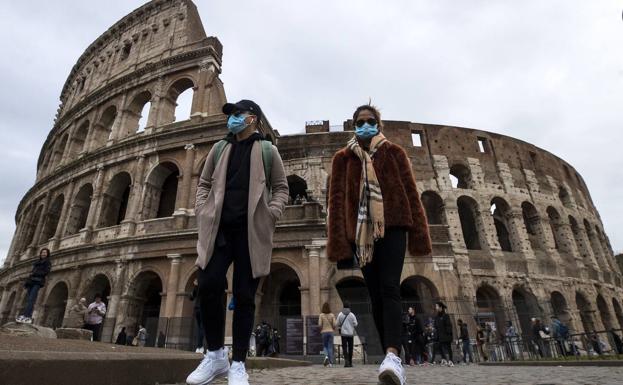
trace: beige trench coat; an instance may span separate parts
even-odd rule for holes
[[[253,144],[251,152],[249,191],[248,204],[248,239],[253,278],[269,275],[273,243],[273,237],[276,222],[282,214],[288,199],[289,191],[283,163],[277,148],[273,146],[272,164],[270,180],[271,191],[267,188],[260,140]],[[198,230],[197,259],[195,264],[201,269],[205,269],[211,259],[220,222],[225,190],[227,167],[232,145],[228,145],[223,149],[217,165],[214,164],[215,145],[208,155],[200,177],[196,195],[195,212]]]

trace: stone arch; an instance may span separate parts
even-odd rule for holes
[[[124,112],[126,114],[124,127],[123,130],[126,136],[143,131],[147,124],[148,117],[152,99],[152,93],[146,89],[135,94]]]
[[[180,280],[180,282],[183,286],[182,290],[186,295],[190,296],[194,288],[194,280],[197,279],[198,269],[196,268],[191,268],[189,274],[185,274],[184,279]],[[194,317],[194,301],[191,301],[188,296],[188,299],[185,299],[182,306],[182,317]],[[195,325],[193,322],[193,329]]]
[[[65,235],[71,235],[76,234],[81,229],[86,227],[87,220],[93,194],[93,187],[89,182],[80,187],[79,191],[74,197],[73,202],[71,205],[67,222]]]
[[[531,334],[531,318],[542,318],[542,310],[539,305],[536,296],[528,289],[522,286],[516,286],[512,292],[512,301],[517,318],[523,334],[527,336]]]
[[[59,194],[53,201],[48,210],[46,216],[42,232],[41,240],[46,242],[55,235],[59,222],[64,203],[64,194]]]
[[[473,189],[473,184],[471,172],[468,166],[461,163],[455,163],[450,167],[449,171],[449,175],[451,182],[453,188],[469,189]]]
[[[191,118],[186,116],[182,117],[177,114],[176,110],[178,99],[183,92],[192,92],[194,96],[195,81],[186,75],[184,75],[171,83],[167,90],[165,97],[161,99],[161,115],[163,124],[168,124],[177,121],[185,120]]]
[[[550,206],[546,210],[550,222],[550,226],[556,249],[561,249],[562,242],[564,242],[560,233],[558,230],[558,226],[559,226],[561,222],[561,218],[557,210],[554,207]]]
[[[569,192],[563,185],[559,186],[558,196],[560,200],[564,207],[568,208],[572,208],[572,202],[571,197]]]
[[[22,250],[26,248],[32,243],[34,239],[34,235],[37,225],[41,219],[43,209],[43,205],[40,204],[35,211],[31,221],[26,224],[26,231],[23,244]]]
[[[484,238],[482,231],[482,224],[480,218],[480,214],[477,202],[473,198],[466,196],[460,196],[457,200],[457,204],[461,227],[466,248],[469,250],[481,250]]]
[[[592,226],[586,218],[583,221],[586,232],[594,255],[598,263],[602,270],[607,269],[607,264],[604,263],[604,254],[596,234]]]
[[[495,322],[498,331],[502,331],[505,330],[505,326],[507,319],[504,306],[499,292],[492,286],[486,283],[480,285],[476,291],[476,306],[477,312],[475,316],[475,320],[478,325],[489,322]]]
[[[72,157],[83,152],[87,150],[86,146],[88,134],[90,123],[88,119],[80,123],[80,124],[73,134],[71,140],[69,155]]]
[[[583,327],[585,332],[590,332],[595,330],[593,315],[594,311],[591,306],[585,295],[579,291],[576,291],[576,296],[575,298],[581,321]]]
[[[109,276],[100,272],[96,272],[86,280],[81,291],[81,295],[78,297],[83,297],[87,299],[87,304],[93,302],[96,294],[100,294],[102,298],[102,302],[108,305],[108,299],[110,295],[111,291],[111,283],[112,281]]]
[[[160,218],[172,216],[175,209],[178,189],[178,185],[180,178],[180,172],[178,166],[172,162],[167,161],[159,164],[149,173],[146,181],[144,193],[143,207],[144,219]]]
[[[571,321],[571,315],[569,312],[569,308],[566,300],[563,294],[558,291],[553,291],[550,295],[550,303],[552,310],[552,314],[558,318],[565,324],[569,324]]]
[[[509,205],[503,198],[495,197],[491,201],[491,213],[495,226],[497,238],[502,251],[506,251],[511,252],[519,249],[519,243],[518,239],[511,239],[516,238],[512,232],[511,224],[509,220],[510,212],[511,210]]]
[[[287,181],[289,189],[289,194],[290,202],[296,202],[298,198],[302,200],[308,201],[309,200],[307,192],[308,186],[306,181],[301,177],[295,174],[287,175]]]
[[[623,311],[620,304],[619,303],[616,298],[612,298],[612,303],[616,319],[617,319],[619,325],[618,329],[623,329]]]
[[[604,298],[601,294],[598,294],[596,298],[597,309],[598,309],[602,321],[603,327],[604,325],[605,330],[610,330],[614,325],[608,305]]]
[[[158,272],[148,269],[144,269],[136,274],[130,282],[128,293],[128,304],[125,325],[130,333],[134,333],[138,331],[139,325],[143,325],[147,330],[147,337],[146,346],[155,346],[159,325],[160,313],[162,305],[163,280]]]
[[[407,310],[408,306],[413,306],[415,309],[417,314],[428,316],[432,315],[435,301],[440,300],[439,292],[436,286],[427,278],[419,275],[416,275],[405,278],[401,283],[400,288],[403,310]]]
[[[113,176],[113,177],[108,184],[108,188],[102,197],[101,210],[98,227],[106,227],[118,225],[125,219],[127,208],[128,208],[129,198],[132,182],[130,174],[124,171]]]
[[[526,228],[531,246],[534,251],[538,250],[542,251],[546,250],[546,245],[542,228],[540,216],[535,206],[531,203],[527,201],[521,203],[522,213],[525,228]]]
[[[421,201],[426,213],[427,219],[430,225],[447,225],[447,220],[444,209],[445,205],[440,195],[433,191],[429,190],[425,191],[421,194]]]
[[[258,313],[258,321],[265,321],[281,330],[285,330],[285,321],[286,317],[300,317],[302,313],[301,291],[300,293],[301,282],[294,268],[289,264],[279,262],[275,263],[271,263],[271,270],[270,279],[264,279],[261,283],[261,291],[262,295]]]
[[[110,105],[103,111],[98,120],[95,124],[92,129],[92,147],[93,149],[104,146],[111,137],[114,123],[117,117],[118,112],[116,106]]]
[[[56,144],[53,150],[52,160],[50,165],[52,170],[53,169],[61,165],[63,158],[64,152],[68,142],[69,134],[66,132]]]
[[[569,215],[568,218],[571,230],[578,250],[581,254],[584,260],[587,261],[589,256],[589,251],[584,242],[583,236],[578,224],[576,220],[573,216]]]
[[[55,329],[62,326],[69,292],[67,284],[63,281],[58,281],[50,291],[45,301],[42,322],[43,326],[49,327]]]

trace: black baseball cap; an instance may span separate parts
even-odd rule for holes
[[[262,111],[259,105],[254,102],[250,100],[245,100],[243,99],[236,103],[226,103],[222,108],[222,112],[227,115],[231,115],[233,113],[237,111],[245,112],[249,112],[254,115],[258,116],[258,120],[262,120]]]

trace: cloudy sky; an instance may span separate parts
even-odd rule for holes
[[[223,78],[229,99],[252,98],[262,105],[274,127],[284,134],[302,132],[306,120],[330,119],[332,124],[341,124],[356,106],[371,99],[382,108],[383,118],[472,127],[513,136],[537,145],[569,161],[584,176],[616,252],[623,250],[623,154],[620,146],[623,141],[623,26],[621,1],[572,1],[568,0],[484,1],[415,0],[395,1],[288,1],[240,0],[236,2],[196,1],[207,34],[217,36],[224,45]],[[21,197],[34,183],[37,157],[57,109],[60,92],[68,73],[83,50],[113,23],[145,2],[124,0],[95,1],[1,1],[0,58],[0,131],[2,138],[0,180],[4,181],[0,194],[0,261],[6,256],[15,227],[14,214]]]

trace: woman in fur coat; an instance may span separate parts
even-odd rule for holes
[[[332,161],[332,170],[330,178],[328,212],[328,241],[327,250],[329,259],[335,262],[354,259],[360,267],[370,294],[373,316],[386,356],[379,369],[379,379],[381,384],[405,385],[405,376],[400,357],[401,335],[401,314],[400,281],[406,250],[414,257],[431,254],[431,243],[426,218],[416,186],[411,163],[404,149],[388,140],[382,133],[383,127],[379,111],[371,105],[364,105],[357,108],[353,115],[355,135],[344,148],[337,152]]]

